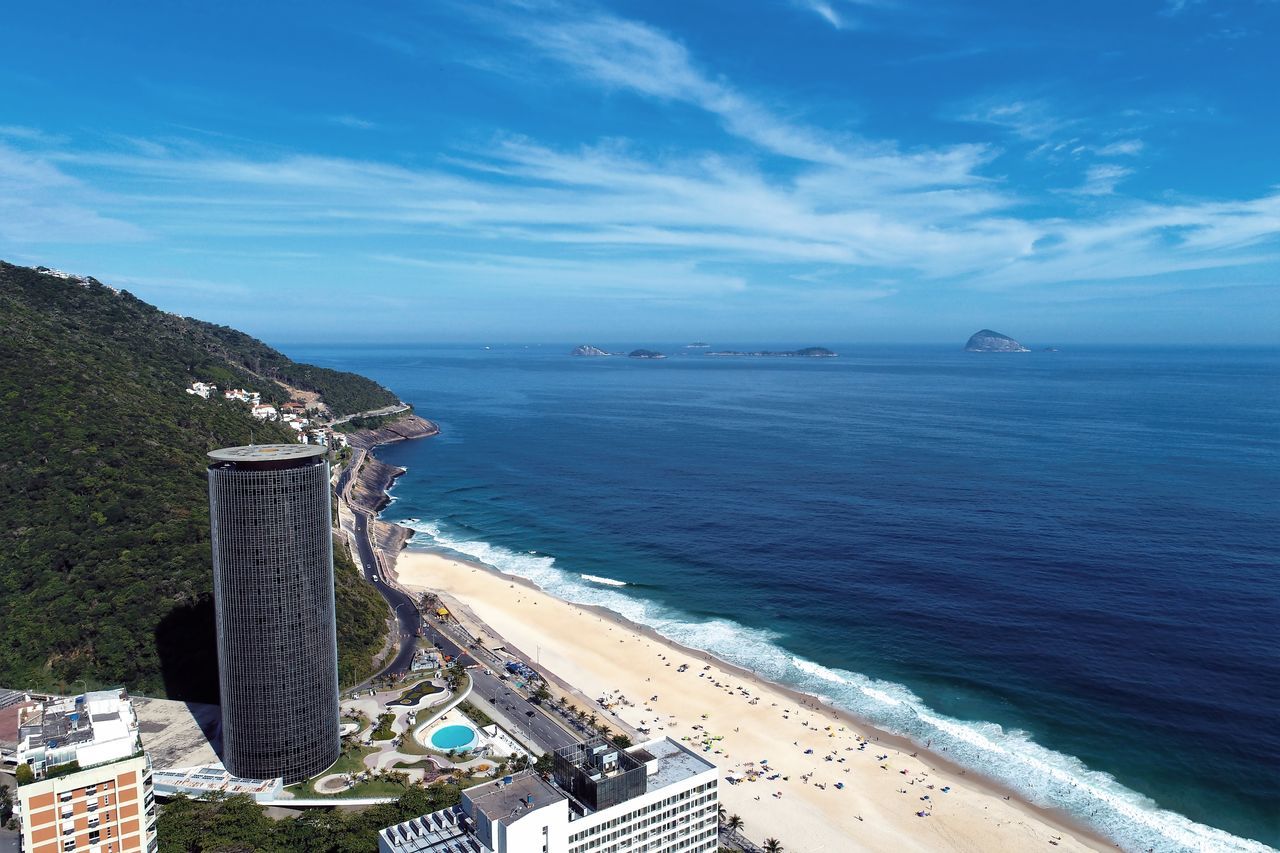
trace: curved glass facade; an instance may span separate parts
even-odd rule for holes
[[[225,768],[236,776],[260,779],[283,777],[287,785],[313,776],[336,762],[340,752],[336,633],[330,511],[329,465],[322,449],[306,454],[285,451],[290,458],[255,458],[252,452],[230,462],[231,451],[216,451],[208,470]]]

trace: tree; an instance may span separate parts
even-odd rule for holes
[[[30,783],[34,781],[34,773],[29,765],[25,764],[19,764],[14,773],[16,781],[19,786]]]
[[[767,838],[763,845],[763,850],[767,853],[783,853],[784,849],[783,845],[775,838]]]
[[[551,693],[546,683],[541,681],[532,694],[534,698],[540,702],[544,702],[551,698]]]
[[[742,829],[746,822],[737,814],[731,814],[725,821],[726,827],[730,830],[736,832]]]
[[[589,725],[593,728],[597,726],[598,722],[598,715],[594,711],[589,714],[588,719]]]
[[[625,749],[633,745],[633,743],[630,737],[624,733],[618,733],[611,738],[611,742],[620,749]]]

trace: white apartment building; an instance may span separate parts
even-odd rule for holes
[[[89,691],[81,696],[49,699],[21,709],[19,719],[17,813],[21,826],[22,850],[26,853],[154,853],[158,846],[155,827],[157,817],[150,762],[142,748],[137,718],[124,690]]]
[[[460,806],[426,815],[380,831],[379,853],[647,853],[704,853],[718,849],[718,771],[714,765],[669,737],[621,750],[601,738],[556,750],[552,781],[529,771],[464,790]]]

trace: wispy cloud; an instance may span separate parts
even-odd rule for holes
[[[1031,289],[1267,262],[1280,253],[1280,189],[1238,199],[1145,201],[1119,192],[1134,166],[1083,160],[1084,181],[1073,191],[1052,193],[1017,187],[991,172],[997,148],[974,143],[914,147],[809,124],[708,69],[681,42],[650,25],[601,13],[540,9],[537,15],[517,13],[503,34],[586,85],[703,114],[723,133],[721,153],[652,147],[617,138],[570,145],[500,133],[483,143],[391,161],[282,151],[263,153],[226,140],[75,148],[28,136],[22,149],[0,147],[0,236],[35,238],[31,221],[71,203],[47,228],[68,240],[162,234],[184,245],[214,238],[271,239],[273,249],[306,253],[336,238],[352,251],[436,280],[469,282],[496,291],[522,284],[563,293],[668,298],[684,293],[735,293],[755,287],[845,288],[870,302],[910,289],[952,286]],[[1097,131],[1041,99],[1015,97],[972,106],[970,120],[1005,128],[1027,147],[1068,144],[1073,157],[1135,158],[1144,151],[1142,140],[1113,128]]]
[[[1133,169],[1113,164],[1099,164],[1087,168],[1083,185],[1071,190],[1076,194],[1088,196],[1097,196],[1114,194],[1116,186],[1119,182],[1133,173]]]
[[[349,114],[326,116],[326,121],[332,124],[354,129],[365,130],[373,129],[377,127],[377,123]]]

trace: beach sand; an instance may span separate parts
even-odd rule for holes
[[[1113,849],[1113,845],[1057,821],[1052,815],[1003,796],[1002,791],[948,765],[909,744],[820,706],[816,701],[777,686],[697,652],[683,648],[601,610],[568,604],[517,578],[431,553],[409,550],[400,553],[395,569],[401,587],[436,592],[466,623],[468,610],[515,648],[531,656],[537,649],[540,667],[594,699],[607,696],[616,715],[632,727],[649,727],[653,737],[667,735],[699,748],[709,743],[705,756],[720,767],[722,776],[742,778],[767,762],[767,770],[754,781],[720,785],[720,798],[728,812],[744,818],[744,834],[757,843],[774,836],[792,853],[824,851],[1008,851]],[[609,723],[613,720],[597,706],[588,707]]]

